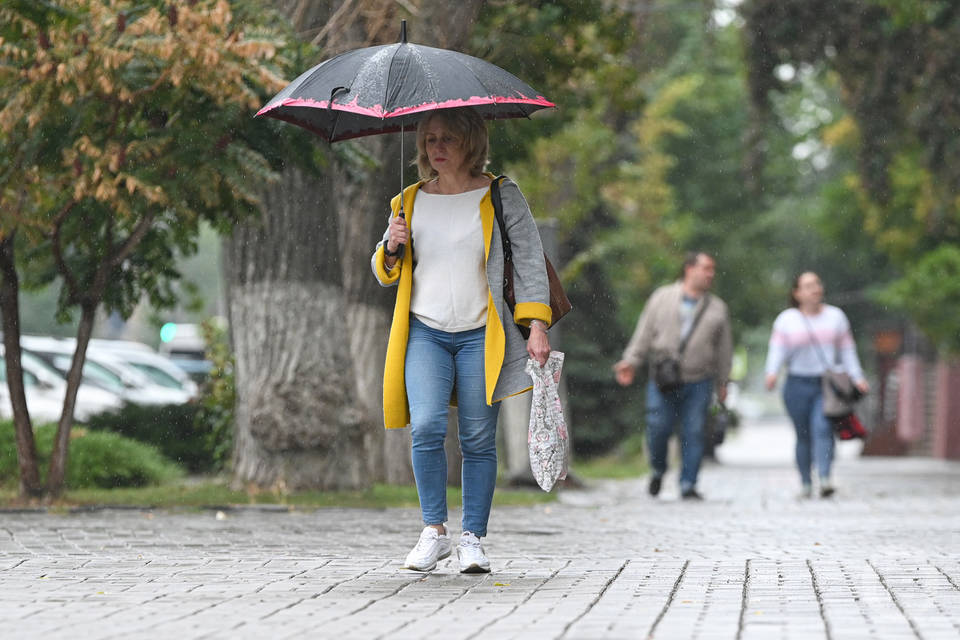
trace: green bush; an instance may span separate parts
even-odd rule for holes
[[[192,404],[157,406],[142,406],[128,404],[118,411],[100,414],[89,419],[87,425],[91,431],[112,432],[155,447],[167,458],[180,464],[193,473],[207,472],[215,469],[215,444],[211,438],[210,429],[203,426],[203,422],[197,420],[198,407]]]
[[[66,478],[67,489],[95,488],[136,487],[160,484],[181,477],[183,472],[177,465],[164,458],[155,447],[129,439],[115,433],[90,431],[80,427],[74,427],[71,432],[70,448]],[[8,485],[17,484],[19,477],[16,454],[14,429],[11,421],[0,422],[0,484]],[[41,474],[45,474],[48,467],[57,425],[48,424],[36,427],[34,431]]]
[[[235,385],[235,363],[226,329],[209,318],[202,323],[201,327],[206,347],[206,356],[213,366],[202,388],[195,424],[206,433],[207,443],[212,454],[214,470],[222,470],[228,466],[233,450],[234,417],[236,392]]]

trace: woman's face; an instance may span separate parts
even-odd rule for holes
[[[802,306],[814,306],[819,304],[823,301],[824,289],[822,284],[817,274],[810,272],[806,272],[801,275],[798,281],[796,289],[794,289],[793,294],[798,303]]]
[[[440,118],[434,118],[426,124],[424,139],[425,150],[432,168],[440,174],[452,175],[462,172],[466,154],[463,149],[461,140],[449,130]]]

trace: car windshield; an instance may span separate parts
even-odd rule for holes
[[[28,388],[36,386],[38,381],[35,375],[24,369],[23,374],[24,387]],[[0,382],[5,386],[7,382],[7,378],[5,362],[4,358],[0,358]]]
[[[35,370],[42,370],[59,379],[64,379],[64,374],[46,361],[29,351],[23,350],[21,353],[21,361],[24,368],[31,368]]]
[[[83,377],[92,384],[116,393],[122,393],[125,389],[123,382],[121,378],[108,369],[93,361],[87,360],[84,364],[83,373]],[[64,371],[68,371],[72,361],[72,356],[62,355],[57,354],[53,358],[54,366]]]

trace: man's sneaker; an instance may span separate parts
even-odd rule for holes
[[[835,488],[831,485],[827,484],[823,484],[820,488],[820,498],[828,498],[832,497],[835,493]]]
[[[469,531],[464,531],[461,536],[457,550],[461,573],[486,573],[490,572],[490,564],[488,559],[485,554],[479,538]]]
[[[435,569],[438,561],[451,556],[451,541],[448,533],[440,534],[433,526],[428,526],[423,529],[416,545],[408,554],[404,564],[404,568],[416,571],[431,571]]]
[[[799,495],[799,499],[810,499],[812,496],[812,486],[809,484],[804,484],[801,492]]]
[[[650,479],[648,487],[648,491],[651,496],[657,496],[661,490],[662,482],[662,476],[654,476]]]
[[[694,488],[690,488],[682,491],[681,496],[683,500],[688,500],[703,501],[703,496]]]

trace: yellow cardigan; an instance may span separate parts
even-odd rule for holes
[[[386,269],[383,244],[379,247],[375,255],[375,268],[381,283],[390,284],[399,280],[387,351],[384,374],[383,401],[385,429],[404,428],[410,423],[410,416],[404,377],[406,348],[409,334],[409,322],[413,267],[413,241],[391,271]],[[487,318],[485,336],[485,376],[486,398],[488,406],[504,398],[492,398],[503,362],[506,340],[503,326],[488,287]],[[537,302],[517,302],[513,316],[517,323],[528,325],[532,319],[543,320],[549,327],[552,317],[551,307]],[[480,201],[480,212],[484,243],[485,262],[489,256],[495,215],[489,190]],[[405,188],[403,193],[406,220],[411,229],[415,198],[422,181]],[[400,195],[391,200],[392,216],[399,215]]]

